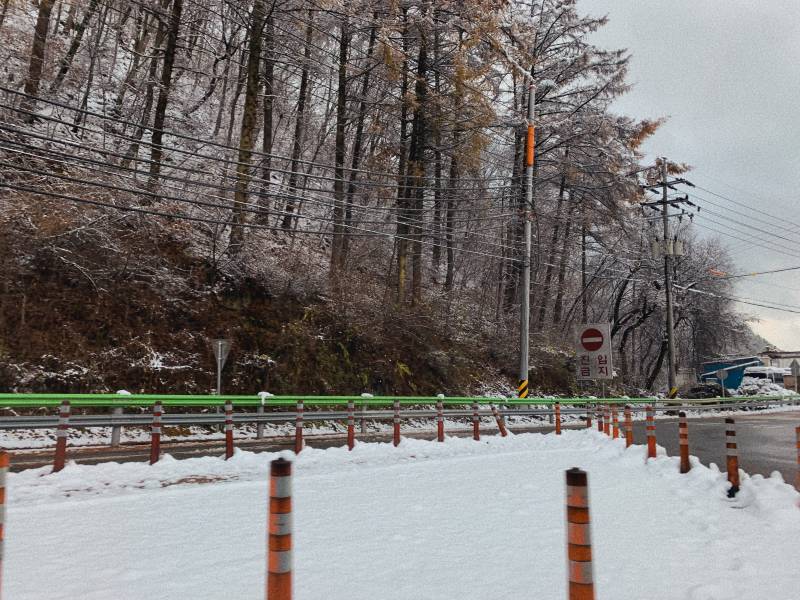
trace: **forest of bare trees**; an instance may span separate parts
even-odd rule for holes
[[[207,293],[226,296],[228,309],[252,292],[325,306],[339,324],[363,337],[412,336],[417,349],[433,338],[440,347],[472,346],[512,380],[516,356],[525,193],[524,155],[528,78],[536,82],[536,132],[533,202],[532,380],[546,386],[553,355],[566,364],[576,323],[611,321],[620,383],[652,389],[661,384],[665,358],[662,262],[651,256],[650,243],[658,231],[641,206],[643,182],[655,182],[659,170],[645,162],[640,146],[661,124],[616,114],[612,102],[626,91],[627,52],[593,46],[591,35],[606,19],[581,13],[575,0],[352,0],[2,0],[0,15],[0,198],[4,261],[0,355],[30,361],[23,339],[53,340],[25,315],[25,306],[44,298],[29,287],[43,272],[88,305],[124,284],[147,287],[166,303],[202,302]],[[726,300],[727,282],[709,280],[708,269],[729,266],[719,243],[696,237],[687,218],[673,224],[688,250],[675,266],[679,367],[691,368],[746,335],[747,325]],[[81,332],[83,344],[121,344],[106,331]],[[682,292],[699,280],[718,295]],[[63,298],[47,306],[67,312]],[[270,349],[250,348],[253,357]]]

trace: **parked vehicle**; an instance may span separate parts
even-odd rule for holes
[[[747,367],[744,371],[744,377],[748,377],[758,379],[767,379],[775,383],[783,384],[785,375],[791,375],[791,370],[787,368],[775,367],[764,367]]]

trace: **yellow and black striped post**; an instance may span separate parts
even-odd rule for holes
[[[523,399],[528,397],[529,392],[528,387],[529,380],[525,379],[519,381],[518,388],[518,397]]]

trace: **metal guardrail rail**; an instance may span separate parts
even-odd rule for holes
[[[658,405],[651,399],[614,399],[616,404],[630,404],[633,413],[644,412],[644,403],[653,405],[656,412],[732,410],[747,408],[766,408],[784,404],[800,405],[800,396],[773,397],[741,397],[730,399],[663,401]],[[112,427],[150,427],[153,418],[150,412],[131,413],[125,414],[118,410],[105,414],[71,414],[69,428]],[[549,405],[559,401],[553,400],[545,403],[526,401],[522,407],[512,406],[523,403],[515,400],[511,406],[502,398],[482,398],[484,404],[496,404],[502,416],[552,416],[556,411]],[[13,415],[0,416],[0,430],[56,428],[59,416],[53,415]],[[259,403],[257,411],[246,411],[234,412],[232,421],[236,424],[283,423],[295,422],[297,411],[266,412]],[[212,412],[206,413],[173,413],[165,412],[161,420],[164,426],[219,425],[225,423],[225,415]],[[375,404],[374,400],[380,400],[379,405],[385,404],[385,399],[359,398],[367,402],[359,407],[355,415],[357,419],[378,420],[391,420],[395,412],[388,410],[367,410],[367,404]],[[563,415],[586,415],[586,406],[612,404],[606,399],[584,399],[574,399],[573,405],[563,406],[559,412]],[[345,421],[349,414],[344,411],[315,410],[303,412],[305,421]],[[433,408],[403,409],[399,414],[402,419],[434,419],[437,414]],[[442,416],[457,418],[467,418],[473,415],[472,409],[445,409]],[[114,404],[102,407],[114,409],[130,406],[141,408],[146,405],[137,403],[132,405]],[[425,398],[406,399],[406,404],[420,405],[425,403]],[[479,412],[481,417],[493,417],[491,411],[484,409]],[[462,399],[453,398],[451,404],[468,404]],[[540,404],[547,408],[529,408]],[[285,401],[276,407],[287,407]],[[432,403],[443,399],[434,397]],[[98,408],[95,404],[82,406]],[[251,406],[246,403],[239,408]]]
[[[606,398],[584,397],[561,398],[549,397],[510,398],[502,397],[384,396],[322,396],[300,395],[271,396],[253,395],[180,395],[158,394],[86,394],[54,393],[36,394],[0,393],[0,408],[32,408],[57,407],[66,399],[74,407],[114,408],[119,407],[151,407],[159,400],[166,407],[222,407],[228,400],[236,407],[260,406],[277,408],[296,405],[300,400],[308,407],[321,407],[342,406],[353,400],[358,407],[369,406],[391,406],[396,400],[402,406],[432,405],[440,401],[446,406],[486,405],[519,406],[576,405],[599,404],[636,405],[651,404],[677,406],[683,403],[699,406],[720,403],[729,404],[744,402],[774,401],[787,402],[800,401],[800,395],[780,397],[770,396],[748,396],[692,400],[678,399],[672,400],[652,397],[634,398]]]

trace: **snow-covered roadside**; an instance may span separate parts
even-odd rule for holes
[[[664,456],[645,464],[643,446],[625,449],[623,443],[583,429],[558,435],[527,434],[471,440],[451,438],[442,444],[405,438],[397,449],[388,444],[358,444],[352,453],[343,448],[305,450],[295,462],[295,575],[297,599],[356,600],[479,600],[565,597],[564,469],[577,465],[589,471],[597,598],[796,600],[799,579],[786,558],[800,553],[800,495],[778,477],[743,477],[740,497],[727,500],[725,478],[715,466],[705,467],[696,462],[688,475],[678,475],[677,459]],[[175,599],[262,598],[268,462],[277,454],[239,452],[229,461],[208,457],[180,461],[166,459],[152,467],[138,463],[69,466],[57,475],[46,475],[48,468],[8,475],[9,498],[3,580],[7,597],[16,599]]]
[[[56,429],[38,429],[34,430],[0,430],[0,448],[15,450],[51,448],[55,446]],[[200,426],[179,427],[165,427],[162,439],[167,442],[209,441],[224,439],[224,433]],[[82,429],[70,429],[68,442],[70,446],[106,446],[110,443],[111,427],[98,427]],[[691,418],[762,414],[792,411],[800,411],[800,405],[784,404],[770,407],[746,410],[689,410],[686,415]],[[305,426],[306,436],[345,434],[347,425],[343,422],[313,421],[306,419]],[[509,425],[516,427],[543,427],[553,424],[549,416],[522,416],[510,415],[505,418]],[[150,443],[150,429],[132,427],[122,428],[121,443]],[[435,419],[415,419],[402,420],[402,432],[434,432],[436,428]],[[293,422],[265,424],[264,433],[266,437],[294,436],[295,426]],[[368,433],[392,433],[392,421],[388,418],[381,421],[367,419],[366,426]],[[445,418],[446,431],[471,430],[471,422],[469,418],[459,420]],[[256,429],[254,425],[238,425],[235,430],[237,439],[256,439]],[[583,422],[585,413],[575,415],[563,411],[562,422],[566,425]],[[645,419],[644,409],[635,409],[632,420],[641,421]],[[495,428],[494,418],[483,416],[482,427]],[[656,419],[672,417],[657,412]],[[361,431],[357,419],[357,435]],[[622,409],[618,416],[622,420]]]

